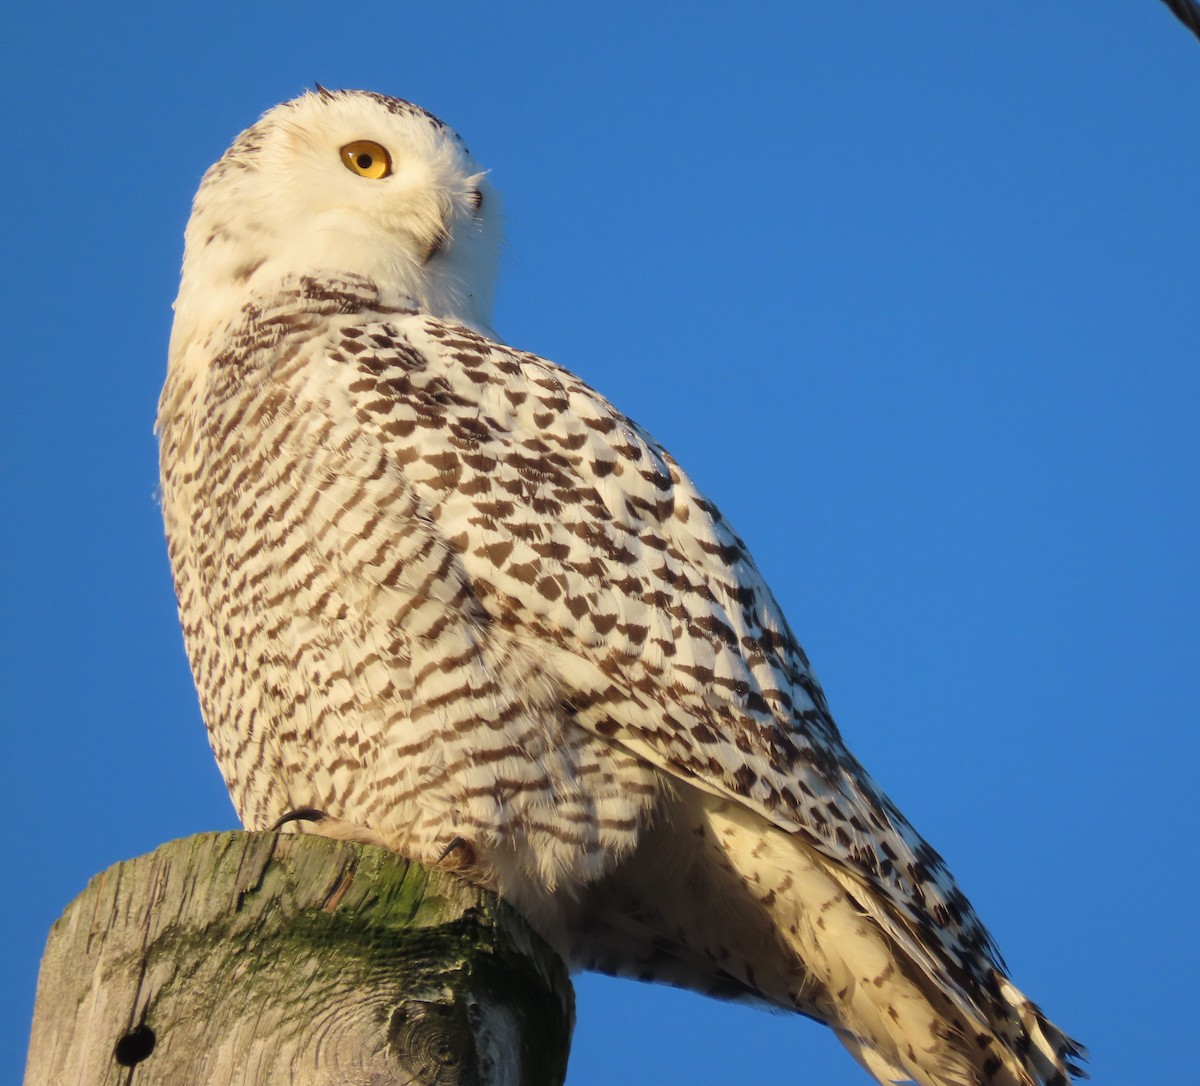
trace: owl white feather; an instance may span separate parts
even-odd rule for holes
[[[323,812],[316,829],[374,840],[427,863],[453,863],[515,904],[574,967],[672,983],[726,997],[759,1000],[827,1022],[878,1082],[1020,1086],[1068,1083],[1082,1051],[1012,985],[988,934],[941,861],[845,748],[805,657],[743,543],[662,446],[569,371],[501,344],[488,329],[500,238],[499,200],[455,133],[417,106],[373,93],[319,90],[268,112],[207,173],[194,203],[159,418],[163,507],[184,633],[213,748],[244,824],[262,829],[298,810]]]

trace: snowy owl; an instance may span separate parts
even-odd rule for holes
[[[376,841],[423,862],[455,864],[514,904],[572,966],[766,1003],[826,1022],[878,1082],[1028,1086],[1068,1082],[1082,1051],[1010,982],[991,938],[939,858],[845,747],[805,656],[741,539],[656,440],[568,370],[500,343],[489,327],[501,223],[497,195],[457,135],[420,107],[373,93],[319,90],[270,110],[207,171],[193,205],[159,417],[162,501],[181,622],[213,749],[243,823],[262,829],[305,810],[317,831]]]

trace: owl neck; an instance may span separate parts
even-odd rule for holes
[[[218,353],[229,329],[245,319],[247,307],[276,302],[281,294],[293,292],[299,283],[354,284],[356,292],[384,308],[411,308],[450,322],[463,324],[490,338],[495,338],[489,326],[490,294],[485,300],[463,288],[449,268],[417,266],[403,259],[376,260],[363,269],[361,257],[356,268],[333,252],[324,260],[314,260],[310,251],[303,260],[286,247],[268,259],[247,258],[245,246],[212,236],[198,250],[188,243],[177,301],[170,348],[171,367],[204,367]]]

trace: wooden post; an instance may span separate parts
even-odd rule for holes
[[[574,996],[562,962],[507,905],[450,873],[425,869],[385,850],[306,835],[231,832],[188,837],[97,875],[53,926],[41,966],[25,1086],[468,1086],[560,1086],[565,1076]]]

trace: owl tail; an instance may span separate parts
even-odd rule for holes
[[[1074,1061],[1084,1056],[1081,1048],[1058,1029],[1000,973],[993,971],[993,991],[969,996],[949,978],[918,934],[895,917],[894,908],[873,888],[796,837],[769,826],[739,805],[717,802],[708,811],[710,825],[728,863],[771,911],[777,935],[795,956],[790,981],[782,991],[761,991],[772,1002],[801,1009],[815,1008],[860,1063],[881,1084],[914,1082],[922,1086],[1068,1086],[1072,1075],[1084,1077]]]

